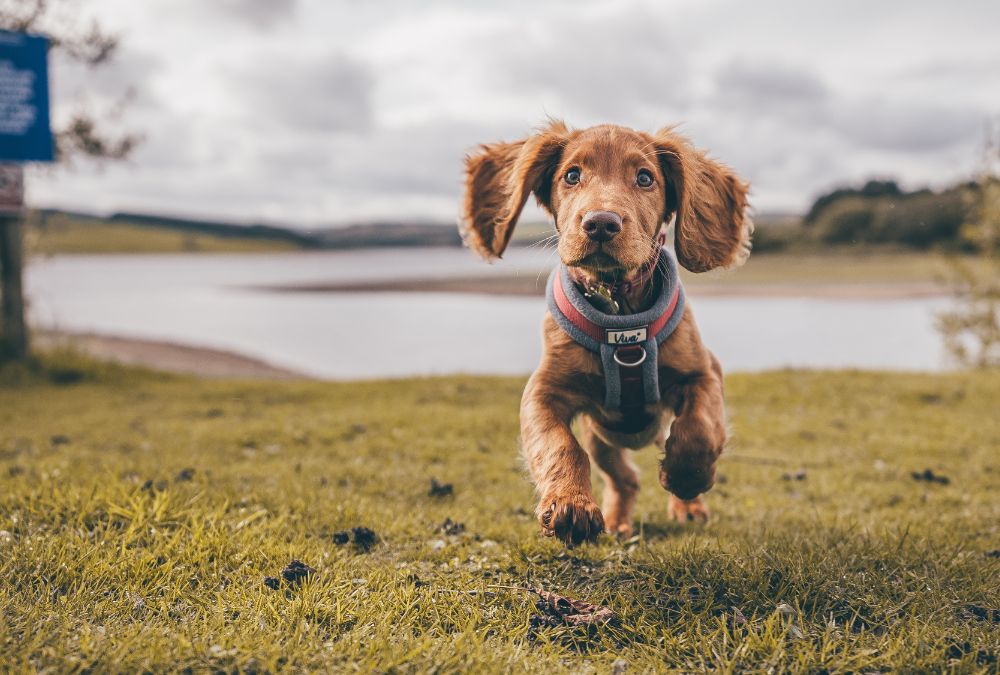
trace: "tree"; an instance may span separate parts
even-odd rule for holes
[[[938,326],[950,354],[964,366],[982,368],[1000,368],[1000,119],[987,132],[983,165],[975,190],[976,202],[969,219],[961,229],[961,236],[976,253],[972,261],[955,258],[953,262],[955,307],[938,315]]]
[[[103,30],[97,21],[83,18],[77,0],[0,0],[0,29],[43,35],[49,39],[50,57],[54,52],[93,69],[108,64],[118,46],[118,37]],[[28,341],[24,315],[24,301],[22,293],[23,235],[20,218],[0,218],[0,292],[2,296],[2,323],[0,327],[0,359],[24,359],[28,352]],[[76,157],[100,161],[122,159],[129,155],[139,141],[139,137],[129,133],[108,133],[107,111],[102,113],[80,109],[73,113],[61,127],[53,129],[57,161],[66,162]]]

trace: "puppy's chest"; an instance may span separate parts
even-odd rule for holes
[[[606,383],[598,365],[597,370],[584,376],[581,381],[583,392],[588,403],[586,411],[604,428],[617,433],[629,435],[639,434],[653,427],[658,427],[665,411],[671,410],[675,407],[679,393],[676,372],[668,368],[659,369],[660,400],[654,404],[624,406],[618,409],[610,410],[604,406]]]

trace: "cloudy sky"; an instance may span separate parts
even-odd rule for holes
[[[1000,2],[846,1],[827,4],[786,0],[596,1],[216,0],[80,0],[80,6],[123,38],[113,64],[92,72],[55,59],[52,71],[56,121],[81,106],[96,110],[114,107],[131,86],[135,93],[116,124],[143,133],[146,141],[126,165],[35,171],[28,196],[33,205],[106,212],[123,210],[312,226],[392,219],[453,221],[459,208],[462,156],[479,142],[523,137],[548,116],[561,117],[574,127],[611,122],[652,130],[672,122],[752,182],[756,209],[801,211],[823,190],[873,177],[896,177],[909,186],[944,184],[973,174],[986,120],[1000,114]]]

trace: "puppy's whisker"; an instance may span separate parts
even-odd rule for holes
[[[558,239],[558,233],[555,233],[528,245],[526,248],[537,248],[544,249],[548,244]]]

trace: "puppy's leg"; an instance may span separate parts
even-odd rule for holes
[[[623,537],[631,536],[633,529],[631,521],[636,495],[639,490],[638,474],[627,456],[628,450],[609,444],[596,433],[592,419],[588,416],[583,416],[580,422],[580,443],[585,448],[599,468],[604,485],[602,510],[607,531]]]
[[[596,539],[605,527],[602,514],[592,496],[590,482],[590,461],[572,433],[569,425],[575,409],[563,393],[554,388],[541,386],[538,381],[545,379],[536,375],[530,379],[522,399],[521,412],[522,450],[541,498],[536,511],[544,536],[555,536],[570,545]]]
[[[724,398],[722,372],[717,360],[711,356],[711,369],[696,376],[683,385],[675,410],[676,417],[671,426],[660,471],[660,483],[678,499],[671,501],[671,514],[681,520],[707,519],[707,509],[699,495],[712,487],[715,477],[715,463],[722,451],[726,440]]]

